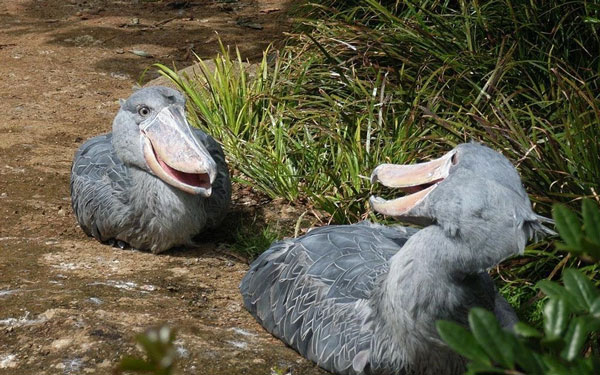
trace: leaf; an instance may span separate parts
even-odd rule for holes
[[[125,357],[120,361],[118,368],[121,371],[135,371],[140,372],[145,371],[147,372],[155,370],[155,365],[139,358],[129,357]]]
[[[527,374],[543,374],[543,364],[539,355],[533,351],[520,340],[517,337],[507,334],[506,337],[509,342],[514,349],[516,364],[517,362],[518,366],[525,370]],[[529,328],[537,332],[538,331],[530,327]],[[538,334],[542,334],[538,332]]]
[[[582,247],[581,252],[584,252],[588,254],[597,261],[600,260],[600,244],[597,244],[592,242],[586,237],[585,236],[582,240]]]
[[[147,355],[150,361],[154,362],[158,362],[162,356],[162,351],[158,342],[157,344],[157,339],[149,334],[153,332],[149,332],[148,334],[141,334],[137,336],[136,341],[140,344]]]
[[[555,225],[562,239],[568,247],[575,249],[579,249],[580,240],[582,235],[581,232],[581,225],[576,214],[563,205],[555,204],[553,207],[553,217],[555,221]]]
[[[597,319],[600,319],[600,297],[597,297],[594,301],[590,307],[590,314]]]
[[[540,332],[534,328],[522,322],[517,322],[513,327],[514,332],[518,335],[522,337],[528,338],[537,337],[535,338],[540,338],[544,335]]]
[[[567,290],[575,297],[577,301],[585,307],[585,309],[589,311],[591,305],[599,294],[599,292],[588,278],[580,272],[574,269],[567,269],[563,271],[563,281]]]
[[[588,199],[584,199],[582,203],[582,208],[583,224],[584,228],[585,236],[589,241],[596,244],[600,247],[600,208],[592,200]]]
[[[596,333],[596,332],[600,331],[600,319],[593,318],[595,319],[586,319],[586,329],[587,327],[588,332],[592,332]],[[599,359],[600,361],[600,358],[598,358]]]
[[[578,317],[573,321],[572,321],[567,332],[565,336],[565,346],[561,354],[562,357],[569,361],[573,361],[580,354],[583,347],[585,343],[587,336],[587,331],[584,317]]]
[[[488,357],[475,339],[472,333],[462,326],[454,322],[439,320],[436,324],[437,330],[443,340],[455,351],[469,360],[490,366],[491,363]]]
[[[583,17],[584,24],[585,23],[592,23],[596,24],[600,23],[600,19],[593,17],[585,16],[587,17]]]
[[[506,338],[507,333],[502,330],[493,313],[481,308],[474,308],[470,310],[468,318],[471,329],[475,338],[491,359],[508,369],[513,369],[514,365],[514,355],[513,348],[510,343]]]
[[[562,298],[567,302],[569,306],[572,306],[574,310],[581,310],[586,307],[578,301],[566,288],[558,284],[558,283],[547,280],[540,280],[535,286],[539,288],[550,298],[558,299]]]
[[[567,326],[568,322],[568,312],[567,305],[564,299],[559,298],[557,299],[551,299],[543,306],[544,326],[544,330],[547,341],[556,341],[560,338]]]

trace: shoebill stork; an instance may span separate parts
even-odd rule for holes
[[[550,231],[541,224],[542,218],[534,213],[517,171],[504,156],[482,145],[472,143],[460,145],[439,159],[418,165],[379,165],[370,178],[388,187],[398,188],[409,194],[393,200],[372,197],[370,203],[376,212],[426,226],[420,230],[403,227],[388,227],[367,222],[318,228],[301,237],[275,243],[253,263],[240,285],[245,307],[265,329],[323,368],[337,374],[417,374],[422,375],[463,374],[464,360],[444,345],[436,332],[435,321],[445,319],[467,324],[468,309],[478,306],[493,310],[506,328],[518,321],[509,304],[499,295],[486,271],[506,258],[523,252],[527,240],[536,234]]]
[[[192,244],[192,238],[204,230],[216,227],[222,221],[230,202],[231,189],[229,174],[222,149],[214,139],[200,130],[189,125],[185,116],[185,97],[177,91],[166,87],[155,86],[139,90],[123,102],[113,122],[112,133],[98,136],[87,141],[76,151],[71,173],[71,197],[73,209],[81,228],[88,234],[103,242],[116,243],[122,246],[127,244],[134,248],[158,253],[175,246]]]

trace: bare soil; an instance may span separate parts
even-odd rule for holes
[[[286,16],[290,0],[111,1],[103,0],[0,0],[0,259],[0,374],[110,374],[123,355],[140,355],[133,338],[147,328],[165,323],[178,329],[179,374],[270,374],[274,372],[315,375],[324,373],[263,330],[243,308],[237,287],[248,266],[245,260],[231,252],[227,241],[240,216],[269,210],[277,217],[294,216],[292,208],[274,204],[260,207],[261,199],[238,187],[234,196],[235,204],[223,233],[214,233],[197,248],[172,250],[163,255],[117,249],[88,238],[78,227],[69,202],[69,174],[73,153],[85,139],[110,131],[112,119],[118,108],[118,99],[128,97],[144,71],[155,61],[184,68],[194,62],[193,52],[204,58],[213,57],[219,49],[216,32],[226,45],[237,45],[243,56],[251,60],[259,58],[268,43],[279,40],[290,25]],[[157,77],[151,69],[144,79]]]

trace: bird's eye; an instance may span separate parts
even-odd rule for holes
[[[454,153],[451,158],[451,161],[452,165],[456,165],[458,161],[457,154],[458,153]]]
[[[149,115],[150,114],[150,110],[149,108],[145,106],[140,106],[142,107],[138,108],[138,114],[143,117],[145,117]]]

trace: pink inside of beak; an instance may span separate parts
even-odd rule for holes
[[[428,188],[429,187],[434,185],[439,182],[440,182],[444,179],[440,178],[424,184],[414,186],[410,186],[399,188],[404,192],[410,194],[412,194]]]
[[[158,162],[165,172],[177,180],[185,184],[196,187],[200,187],[208,190],[211,186],[210,177],[207,173],[201,174],[196,174],[179,171],[171,167],[162,160],[156,153],[154,149],[153,150],[154,154]]]

